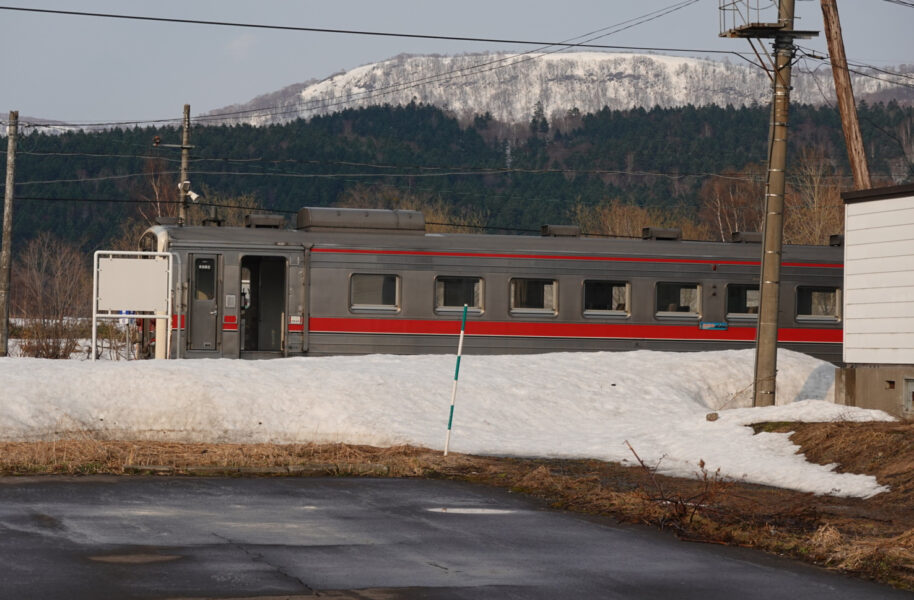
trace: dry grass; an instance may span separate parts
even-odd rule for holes
[[[343,444],[194,444],[159,442],[99,441],[87,436],[71,440],[0,444],[0,475],[91,474],[246,475],[250,476],[361,475],[401,477],[447,478],[500,487],[541,499],[551,507],[584,513],[611,516],[621,521],[661,527],[686,540],[746,546],[787,555],[907,589],[914,589],[914,444],[914,424],[774,424],[758,430],[794,431],[792,439],[801,446],[810,460],[827,464],[839,463],[839,470],[873,474],[893,490],[867,500],[825,497],[722,480],[716,473],[703,471],[696,480],[660,476],[649,464],[634,468],[593,460],[559,460],[482,457],[454,454],[445,457],[439,452],[407,445],[385,448]]]

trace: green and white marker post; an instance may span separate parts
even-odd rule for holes
[[[443,455],[447,457],[449,447],[457,389],[464,336],[468,305],[464,304],[459,340],[457,354],[456,366],[455,370],[450,407],[450,412],[448,421],[446,438]]]

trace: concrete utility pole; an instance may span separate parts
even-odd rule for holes
[[[838,103],[849,160],[854,179],[855,190],[872,188],[865,154],[845,51],[836,0],[821,0],[824,26],[827,40]]]
[[[179,182],[179,219],[181,224],[186,223],[187,195],[187,191],[183,183],[188,180],[187,175],[189,158],[190,142],[190,105],[185,103],[183,111],[183,128],[181,150],[180,181]]]
[[[770,406],[776,403],[777,338],[778,335],[779,290],[783,236],[783,216],[786,181],[786,164],[791,66],[795,50],[792,37],[778,32],[774,37],[775,65],[769,143],[769,159],[766,190],[766,212],[763,230],[763,247],[759,314],[757,330],[757,347],[755,365],[754,406]],[[781,31],[794,29],[794,0],[780,0],[778,22],[784,27]]]
[[[7,162],[5,186],[4,208],[2,230],[2,248],[0,248],[0,358],[8,355],[10,300],[10,280],[12,253],[12,219],[15,176],[15,155],[18,127],[18,111],[9,112]]]
[[[780,273],[783,238],[783,216],[786,181],[786,166],[789,100],[791,85],[791,68],[795,50],[794,39],[800,37],[814,37],[816,32],[794,30],[794,0],[779,0],[777,23],[744,22],[720,34],[727,37],[758,38],[773,38],[774,51],[772,80],[773,94],[768,150],[768,165],[760,285],[760,300],[757,331],[753,406],[773,406],[776,401],[776,384]],[[729,14],[744,20],[759,13],[758,8],[751,8],[750,0],[721,0],[722,17],[726,20]]]

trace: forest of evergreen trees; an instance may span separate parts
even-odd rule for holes
[[[765,160],[769,114],[767,107],[731,108],[713,107],[615,111],[607,109],[586,116],[570,109],[564,118],[549,122],[531,111],[531,122],[522,126],[502,124],[483,114],[464,124],[433,106],[369,107],[276,126],[193,126],[190,181],[213,202],[228,204],[242,196],[268,210],[292,212],[305,205],[331,205],[347,201],[370,205],[374,198],[407,197],[419,202],[444,203],[456,214],[471,212],[486,226],[510,231],[535,229],[544,223],[569,223],[579,207],[598,206],[609,201],[644,207],[698,212],[708,180],[716,174],[740,172]],[[108,244],[121,233],[120,224],[153,200],[174,200],[181,152],[164,146],[180,142],[180,130],[173,128],[130,128],[93,132],[47,133],[26,131],[17,146],[14,236],[17,245],[46,231],[90,249]],[[914,108],[881,104],[860,107],[861,125],[874,180],[883,185],[908,181],[914,174]],[[832,177],[849,173],[837,111],[827,107],[793,106],[791,114],[791,159],[813,147],[828,161]],[[156,135],[163,144],[152,146]]]

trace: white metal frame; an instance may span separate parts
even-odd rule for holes
[[[99,250],[94,253],[93,263],[92,340],[91,353],[92,361],[96,361],[97,349],[97,319],[117,319],[126,317],[121,311],[130,311],[134,313],[128,318],[139,318],[160,320],[165,318],[167,325],[166,348],[166,358],[171,356],[171,332],[172,310],[174,306],[174,280],[175,272],[174,264],[177,260],[180,268],[180,259],[175,253],[167,252],[128,251]],[[124,306],[117,309],[108,309],[99,311],[99,269],[101,257],[112,258],[123,258],[138,257],[163,258],[167,259],[167,290],[163,291],[166,296],[166,310],[165,314],[144,310],[137,310],[135,306]],[[180,358],[180,328],[181,313],[180,308],[177,312],[178,325],[176,332],[177,357]]]

